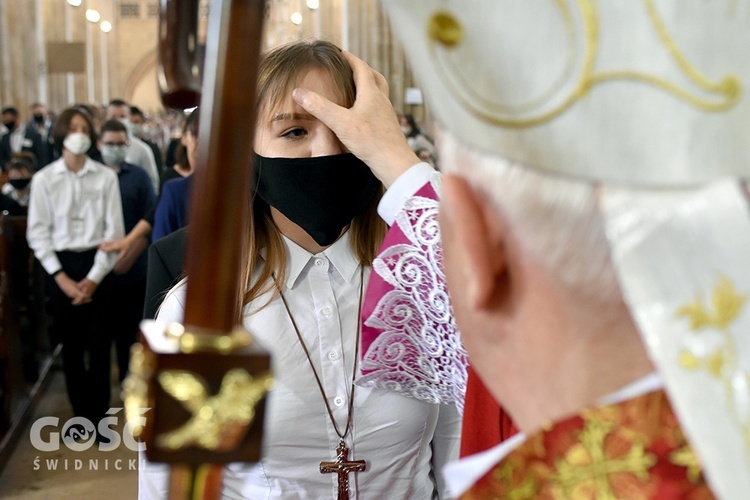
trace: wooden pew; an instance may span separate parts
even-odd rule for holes
[[[20,434],[41,391],[52,364],[54,346],[49,342],[47,334],[48,317],[45,311],[45,273],[34,257],[26,241],[26,216],[9,216],[5,213],[0,213],[0,468],[1,470]]]

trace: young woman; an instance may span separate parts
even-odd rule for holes
[[[187,225],[190,187],[192,182],[192,175],[196,161],[199,118],[199,111],[196,107],[187,118],[182,132],[181,144],[185,150],[185,165],[175,164],[171,178],[164,177],[159,199],[153,214],[153,225],[151,240],[155,241]]]
[[[79,109],[69,108],[61,113],[52,131],[55,148],[60,157],[35,174],[32,179],[28,214],[27,237],[29,245],[47,273],[53,326],[63,345],[62,354],[68,396],[75,415],[88,418],[96,425],[109,408],[110,390],[110,352],[112,340],[107,325],[101,315],[103,299],[106,294],[106,278],[115,265],[116,256],[96,249],[105,239],[122,239],[124,232],[121,199],[117,175],[109,168],[87,157],[86,153],[96,141],[91,117]]]
[[[20,152],[13,155],[10,162],[4,167],[8,175],[8,182],[2,186],[2,194],[9,196],[22,207],[28,207],[30,195],[30,184],[32,176],[37,169],[36,160],[32,154],[27,152]]]
[[[351,107],[356,99],[352,70],[338,48],[324,41],[298,42],[272,50],[261,63],[259,81],[259,112],[255,138],[257,188],[246,261],[247,292],[244,298],[243,323],[259,345],[271,352],[275,378],[274,387],[268,397],[262,458],[258,464],[231,464],[225,468],[224,494],[232,498],[338,498],[339,483],[336,473],[321,473],[321,462],[333,462],[342,453],[349,460],[364,460],[364,469],[349,474],[349,491],[353,498],[426,499],[447,497],[439,471],[444,463],[457,456],[460,421],[456,409],[450,405],[432,405],[388,391],[356,386],[361,304],[371,265],[387,228],[375,211],[383,186],[365,164],[349,153],[335,134],[292,100],[293,88],[309,89],[344,107]],[[156,498],[164,495],[166,487],[165,470],[151,463],[140,474],[141,497]],[[182,321],[185,288],[178,286],[167,296],[157,319],[161,321]]]

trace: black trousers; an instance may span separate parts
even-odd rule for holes
[[[124,380],[128,372],[131,346],[138,340],[139,326],[143,316],[143,307],[146,290],[146,282],[145,278],[123,282],[118,276],[114,276],[107,289],[106,300],[104,307],[105,318],[109,320],[108,327],[111,335],[114,339],[120,383]]]
[[[99,420],[105,415],[110,403],[110,374],[111,364],[110,353],[112,336],[106,324],[102,306],[106,301],[108,290],[107,278],[98,286],[91,303],[73,306],[72,301],[58,286],[53,277],[48,276],[50,307],[56,334],[63,345],[62,350],[63,366],[69,401],[75,415],[87,418],[97,425]],[[82,252],[65,251],[56,253],[66,274],[76,282],[86,277],[93,264],[96,248]]]

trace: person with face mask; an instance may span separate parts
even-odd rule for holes
[[[184,160],[167,172],[162,179],[164,183],[159,196],[149,211],[128,232],[121,240],[104,242],[99,249],[118,253],[118,262],[130,259],[142,250],[143,241],[147,241],[149,237],[154,243],[149,249],[149,259],[146,293],[146,299],[143,305],[143,318],[152,320],[165,294],[182,276],[182,263],[184,252],[184,233],[187,222],[188,195],[196,152],[198,133],[199,112],[197,108],[191,111],[184,125],[181,140]],[[167,263],[159,257],[161,243],[156,243],[176,234],[176,238],[170,238],[170,243],[164,243],[164,251],[168,253]]]
[[[16,185],[18,185],[18,180],[10,179],[2,187],[2,192],[0,192],[0,213],[12,216],[21,216],[26,214],[26,209],[19,204],[18,200],[10,195],[15,193],[15,189],[11,183],[12,182]],[[22,168],[25,170],[27,169],[26,162],[26,158],[19,160],[15,159],[4,166],[7,173]],[[26,185],[30,179],[25,179]],[[28,189],[24,190],[28,193]]]
[[[107,278],[116,263],[116,255],[98,250],[97,246],[107,239],[118,239],[124,235],[123,215],[117,176],[112,170],[85,155],[95,141],[92,121],[87,114],[77,108],[69,108],[61,113],[53,129],[53,139],[60,158],[35,174],[31,183],[27,231],[27,242],[47,274],[51,313],[57,338],[61,339],[63,364],[68,395],[74,414],[98,422],[109,409],[110,389],[109,379],[111,338],[109,325],[102,314],[109,283]]]
[[[111,328],[115,343],[119,376],[120,381],[124,380],[128,370],[130,346],[135,342],[141,318],[145,293],[147,262],[147,238],[141,237],[138,245],[129,252],[127,258],[117,260],[111,280],[111,291],[108,295],[104,308],[107,316],[111,321]],[[130,232],[142,218],[146,217],[155,202],[156,196],[148,176],[145,171],[125,161],[129,146],[127,128],[118,120],[110,120],[103,124],[98,145],[105,164],[117,173],[121,197],[125,231]]]
[[[18,203],[21,207],[28,207],[30,194],[30,185],[31,179],[36,169],[35,158],[29,153],[15,153],[5,168],[9,179],[7,183],[2,186],[2,194],[6,195]]]
[[[153,221],[152,241],[156,241],[187,225],[190,205],[190,188],[193,181],[192,173],[197,151],[199,115],[199,109],[195,108],[186,119],[180,143],[185,147],[186,164],[179,171],[175,167],[170,174],[171,179],[164,181],[160,198],[154,214]]]
[[[31,116],[26,125],[41,135],[45,158],[39,158],[37,163],[43,166],[50,162],[54,158],[51,132],[53,124],[53,119],[50,115],[45,105],[36,101],[30,106]]]
[[[13,107],[7,107],[2,110],[2,121],[8,132],[0,137],[0,165],[4,165],[9,162],[13,154],[20,152],[28,152],[34,155],[37,162],[41,165],[46,165],[48,159],[44,142],[40,134],[23,122],[17,109]]]
[[[392,106],[384,94],[381,102],[386,118],[387,141],[396,149],[367,165],[344,147],[340,138],[291,99],[296,86],[319,92],[343,107],[352,107],[356,95],[353,72],[341,50],[328,42],[312,41],[284,45],[265,54],[259,70],[258,98],[259,108],[255,134],[255,194],[242,275],[247,278],[240,322],[253,334],[255,344],[271,353],[275,382],[267,403],[261,463],[228,465],[224,472],[224,495],[233,498],[345,498],[347,493],[357,498],[421,499],[448,498],[439,471],[442,464],[457,455],[460,420],[455,405],[431,404],[384,389],[359,386],[360,314],[373,260],[388,228],[377,212],[382,193],[400,173],[419,163],[400,132]],[[148,463],[140,469],[140,498],[164,498],[167,472],[161,465]],[[167,296],[157,317],[158,321],[182,321],[185,286],[178,284]],[[382,76],[368,73],[357,80],[357,87],[388,88]],[[348,473],[348,486],[333,470],[337,457],[352,462],[356,471]]]
[[[161,174],[164,169],[163,153],[158,144],[147,137],[147,125],[146,118],[142,110],[136,106],[130,106],[130,132],[137,138],[143,141],[151,150],[154,156],[158,172]]]
[[[384,7],[441,126],[440,155],[445,173],[440,211],[445,274],[463,339],[476,371],[523,432],[479,456],[472,457],[448,470],[456,498],[745,498],[750,488],[746,383],[749,371],[747,292],[750,286],[746,263],[750,242],[746,124],[750,118],[750,67],[745,62],[750,37],[745,18],[750,2],[685,2],[680,0],[653,2],[465,2],[457,0],[382,1]],[[373,124],[364,110],[339,110],[309,96],[304,107],[335,129],[369,131]]]
[[[137,165],[145,170],[148,174],[151,180],[155,192],[159,193],[160,183],[160,171],[158,167],[154,153],[151,148],[133,133],[131,132],[130,107],[127,102],[120,99],[113,99],[109,103],[106,109],[106,120],[119,120],[128,130],[128,134],[130,142],[130,146],[126,160],[129,164]]]

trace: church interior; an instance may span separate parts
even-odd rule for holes
[[[0,497],[16,499],[55,498],[136,498],[138,459],[135,443],[124,442],[109,452],[95,446],[80,452],[62,436],[73,427],[72,413],[65,395],[59,344],[49,335],[43,277],[25,240],[25,216],[0,215]],[[0,109],[16,108],[19,122],[31,122],[34,109],[41,107],[50,119],[69,106],[81,103],[101,112],[112,99],[120,99],[144,112],[146,133],[165,155],[165,146],[180,129],[173,121],[175,112],[161,105],[157,79],[160,0],[0,0]],[[264,49],[297,39],[324,38],[362,58],[387,78],[393,107],[400,113],[409,114],[429,129],[430,115],[423,102],[421,92],[378,0],[266,0],[265,26],[262,38]],[[113,365],[111,408],[115,432],[122,432],[123,424],[120,385]],[[205,42],[210,1],[201,0],[198,23],[199,45]],[[6,173],[0,182],[8,182]]]

